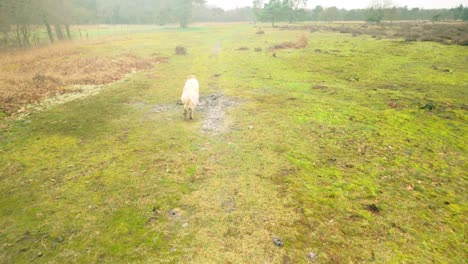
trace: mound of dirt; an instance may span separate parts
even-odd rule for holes
[[[176,54],[179,55],[186,55],[187,53],[186,48],[182,46],[177,46],[175,50]]]
[[[276,45],[271,48],[272,50],[287,49],[293,49],[291,48],[298,49],[302,49],[308,46],[308,40],[306,36],[304,35],[299,36],[299,37],[296,42],[284,42],[280,44]]]

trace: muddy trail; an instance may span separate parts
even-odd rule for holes
[[[266,167],[266,159],[258,149],[246,153],[244,148],[248,143],[240,136],[232,136],[233,126],[237,121],[229,114],[235,111],[239,111],[243,103],[241,99],[226,95],[219,81],[220,77],[217,71],[224,62],[219,56],[222,51],[221,42],[217,42],[211,50],[209,64],[213,73],[207,88],[200,86],[200,103],[196,109],[194,120],[184,120],[186,125],[199,124],[200,128],[201,149],[188,155],[207,156],[201,164],[192,164],[205,169],[201,175],[195,176],[195,189],[182,197],[176,207],[167,212],[170,222],[167,230],[179,230],[171,232],[170,250],[180,254],[183,262],[200,263],[277,263],[289,258],[283,246],[283,240],[298,235],[293,223],[301,218],[295,210],[286,206],[289,198],[281,197],[277,191],[278,187],[270,179],[271,175],[285,170],[276,166]],[[150,115],[162,115],[179,112],[182,119],[182,106],[180,102],[171,104],[159,104],[151,107]],[[234,129],[253,134],[252,127]],[[203,95],[207,89],[215,92]],[[304,257],[307,252],[300,252]],[[187,245],[184,241],[191,241]],[[143,109],[145,107],[134,105]]]
[[[228,122],[226,119],[226,109],[237,106],[239,103],[237,99],[228,97],[222,93],[213,93],[199,98],[199,103],[195,110],[195,119],[201,119],[202,121],[201,133],[210,135],[214,135],[222,133],[229,132]],[[170,111],[175,112],[182,112],[182,106],[180,102],[173,104],[159,104],[152,106],[150,113],[155,114],[165,113]],[[134,108],[139,109],[145,108],[148,104],[142,102],[129,104]],[[192,122],[191,120],[186,122]]]
[[[240,99],[228,97],[219,82],[219,76],[216,72],[224,62],[220,57],[222,50],[220,41],[212,48],[209,64],[212,70],[212,77],[210,81],[210,86],[214,93],[201,97],[200,104],[197,109],[201,125],[201,134],[205,136],[207,140],[202,144],[202,151],[207,157],[204,163],[196,165],[207,168],[208,172],[203,175],[196,189],[182,198],[179,205],[186,213],[186,220],[173,224],[182,226],[184,230],[176,233],[172,242],[174,250],[183,252],[183,260],[195,263],[219,263],[223,262],[234,263],[277,263],[289,258],[279,241],[297,235],[293,223],[300,218],[296,211],[285,206],[288,198],[282,197],[276,192],[277,186],[270,181],[266,174],[273,174],[277,168],[265,168],[265,161],[258,150],[246,153],[243,147],[246,143],[242,137],[232,137],[228,132],[232,131],[232,124],[237,121],[228,113],[240,110]],[[188,238],[192,241],[189,248],[180,248],[180,243]],[[246,131],[252,131],[250,127],[240,129]],[[192,155],[202,155],[196,153]]]

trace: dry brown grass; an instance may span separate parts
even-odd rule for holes
[[[87,56],[80,51],[77,46],[71,43],[64,43],[20,52],[6,53],[0,55],[0,100],[0,110],[8,114],[16,112],[27,104],[36,103],[47,97],[63,93],[67,91],[65,87],[71,85],[98,85],[110,83],[120,79],[130,72],[149,68],[158,62],[166,62],[167,58],[154,57],[146,58],[141,58],[131,54],[124,54],[114,57],[98,57]]]
[[[271,48],[272,50],[287,49],[293,49],[291,48],[298,49],[302,49],[308,46],[308,40],[305,34],[303,34],[299,36],[296,42],[284,42],[280,44],[276,45]]]
[[[467,23],[462,22],[444,23],[416,22],[404,22],[377,24],[370,24],[363,22],[359,23],[341,23],[321,24],[302,26],[284,26],[280,29],[287,30],[307,30],[311,32],[324,31],[329,31],[347,34],[352,34],[353,36],[364,35],[370,35],[377,39],[384,38],[399,38],[408,41],[430,41],[453,45],[467,45],[468,35],[468,28]]]

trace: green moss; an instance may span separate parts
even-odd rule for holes
[[[311,251],[318,252],[318,263],[365,263],[436,262],[459,263],[465,260],[464,240],[466,169],[466,80],[468,76],[462,57],[466,48],[425,42],[409,44],[393,40],[374,41],[370,38],[320,32],[309,34],[309,45],[306,49],[276,51],[276,59],[268,47],[295,39],[301,32],[264,28],[266,35],[255,35],[256,28],[246,25],[220,25],[186,30],[169,29],[136,29],[131,38],[102,39],[102,43],[81,43],[83,56],[107,56],[131,51],[143,57],[155,53],[170,57],[169,63],[133,75],[126,80],[106,87],[99,95],[61,105],[18,121],[3,120],[7,126],[0,131],[0,217],[1,262],[145,262],[246,263],[277,262],[287,256],[295,263],[306,263],[305,255]],[[240,105],[226,109],[226,122],[231,131],[215,136],[200,133],[206,112],[197,112],[193,121],[183,121],[181,107],[176,104],[188,74],[195,74],[200,82],[202,95],[219,92],[236,98]],[[175,45],[187,46],[188,56],[174,56]],[[273,235],[285,240],[285,248],[279,249],[272,244]],[[434,63],[454,70],[450,73],[433,70]],[[421,109],[428,101],[436,106],[432,111]],[[167,106],[168,111],[154,112],[156,106]],[[171,209],[181,213],[178,217],[170,217]],[[248,51],[236,50],[243,46],[250,47]],[[254,47],[261,47],[263,52],[254,52]]]

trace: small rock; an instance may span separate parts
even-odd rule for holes
[[[37,255],[38,257],[42,257],[43,255],[43,253],[42,252],[38,252]]]
[[[59,236],[55,238],[55,241],[58,243],[62,243],[64,240],[65,239],[61,236]]]
[[[249,127],[248,125],[249,130],[252,130],[253,128],[254,127],[250,125]]]
[[[183,227],[185,228],[188,227],[188,223],[183,223],[182,226]]]
[[[274,244],[278,247],[283,247],[284,245],[283,241],[279,238],[278,237],[274,237],[273,240]]]
[[[317,253],[310,251],[312,252],[307,253],[307,255],[306,255],[308,260],[311,262],[315,261],[316,256],[317,258]]]

